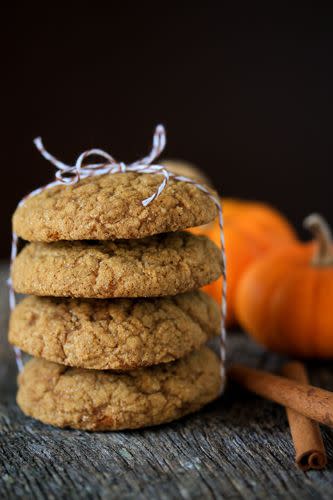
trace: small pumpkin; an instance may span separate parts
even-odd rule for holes
[[[264,203],[231,199],[223,199],[224,227],[227,262],[227,326],[231,326],[237,322],[234,305],[237,288],[243,274],[250,264],[268,252],[296,241],[295,232],[287,220],[275,209]],[[191,230],[197,234],[204,234],[209,237],[219,246],[220,238],[218,220],[214,223]],[[221,279],[203,288],[219,302],[221,297]]]
[[[176,160],[167,159],[162,162],[165,167],[170,171],[177,175],[183,176],[191,178],[199,183],[202,183],[207,185],[211,185],[211,182],[204,171],[195,165],[189,162],[183,160],[179,160],[175,159]]]
[[[260,343],[274,351],[302,357],[333,358],[333,248],[331,232],[325,220],[316,213],[305,219],[304,224],[314,235],[314,242],[308,243],[299,242],[265,257],[252,265],[244,275],[238,288],[236,300],[237,317],[244,329]]]

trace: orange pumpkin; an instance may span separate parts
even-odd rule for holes
[[[178,175],[189,177],[195,180],[200,183],[206,184],[207,185],[211,185],[211,182],[204,171],[195,165],[189,162],[182,160],[175,159],[173,160],[164,160],[163,165],[170,171]]]
[[[268,205],[263,203],[230,199],[222,199],[224,218],[224,227],[227,262],[227,282],[228,286],[227,297],[227,327],[236,323],[235,309],[234,305],[236,292],[240,278],[251,263],[268,252],[296,241],[295,232],[286,219],[277,211]],[[218,246],[220,239],[218,221],[214,223],[191,230],[198,234],[207,234]],[[221,281],[219,280],[203,288],[220,302],[221,294]]]
[[[314,233],[315,241],[310,243],[296,243],[280,251],[267,256],[252,265],[244,275],[238,288],[236,300],[237,317],[244,329],[258,341],[272,350],[300,357],[333,358],[333,247],[330,229],[321,216],[315,214],[305,219],[305,226]]]

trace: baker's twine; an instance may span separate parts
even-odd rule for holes
[[[160,174],[163,179],[156,191],[151,196],[141,201],[142,205],[146,207],[161,195],[170,178],[191,184],[206,194],[214,203],[218,210],[220,233],[222,272],[221,327],[220,336],[220,351],[222,384],[224,385],[225,377],[226,343],[226,330],[225,326],[227,305],[226,296],[227,287],[226,276],[226,259],[223,226],[223,215],[221,203],[206,187],[190,178],[174,174],[161,165],[153,163],[166,147],[166,134],[163,125],[158,125],[154,132],[152,149],[148,155],[141,159],[128,165],[122,162],[116,161],[111,155],[104,151],[96,148],[88,150],[79,155],[74,165],[67,165],[56,158],[45,149],[41,137],[35,139],[34,144],[44,158],[56,167],[55,179],[56,180],[31,192],[20,201],[18,206],[24,205],[25,200],[45,190],[58,185],[72,185],[85,178],[98,175],[131,172],[136,172],[142,174]],[[18,237],[13,231],[12,236],[11,261],[11,269],[17,254]],[[11,311],[15,308],[16,300],[11,278],[8,278],[9,290],[9,302]],[[19,372],[23,369],[22,355],[20,349],[14,347],[17,365]],[[87,159],[92,156],[101,158],[100,163],[87,163]]]

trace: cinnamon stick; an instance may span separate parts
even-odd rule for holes
[[[333,428],[333,393],[329,391],[306,384],[298,382],[260,370],[249,368],[240,364],[235,364],[230,367],[228,373],[230,379],[235,381],[249,390],[257,394],[294,410],[311,419]]]
[[[327,463],[327,457],[320,430],[318,423],[304,416],[291,408],[286,408],[287,415],[291,433],[295,449],[295,457],[297,466],[304,471],[311,469],[321,469],[325,467]],[[295,361],[287,363],[283,366],[282,371],[283,375],[291,379],[305,384],[309,383],[309,381],[306,370],[303,364]]]

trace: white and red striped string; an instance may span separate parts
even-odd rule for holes
[[[175,180],[192,184],[207,195],[214,203],[218,210],[220,233],[222,272],[221,324],[220,345],[221,369],[222,384],[224,385],[225,377],[226,343],[226,330],[225,326],[227,305],[226,296],[227,287],[226,274],[226,261],[222,207],[219,199],[212,194],[206,187],[190,178],[174,174],[161,165],[152,164],[165,148],[166,142],[166,134],[163,125],[158,125],[155,130],[152,149],[147,156],[133,163],[127,165],[122,162],[117,162],[111,155],[100,149],[91,149],[80,154],[75,164],[71,166],[60,161],[46,150],[40,137],[36,138],[34,142],[42,156],[57,168],[54,181],[33,191],[19,202],[19,206],[23,204],[26,199],[36,195],[46,189],[59,185],[69,185],[77,183],[81,179],[96,175],[132,172],[163,175],[163,179],[155,193],[141,202],[144,208],[158,198],[165,188],[170,178]],[[10,309],[13,310],[16,304],[15,293],[13,289],[11,278],[8,279]],[[13,232],[12,238],[11,265],[17,254],[18,236]],[[23,367],[21,351],[14,347],[18,370],[21,371]],[[100,157],[102,161],[98,163],[84,163],[90,156]]]

